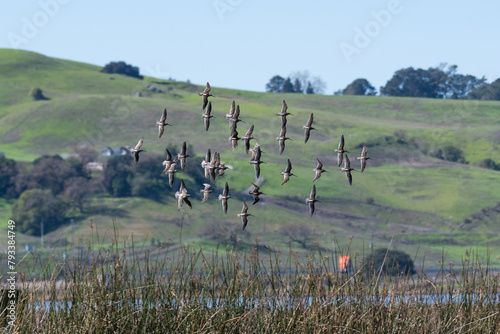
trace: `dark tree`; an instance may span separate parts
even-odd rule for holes
[[[69,178],[78,176],[87,178],[88,177],[83,168],[83,165],[76,159],[63,160],[60,156],[56,155],[54,156],[43,156],[33,161],[33,168],[29,170],[25,170],[18,174],[16,178],[16,190],[20,193],[26,190],[35,188],[50,189],[55,196],[64,190],[64,182]]]
[[[115,73],[133,77],[135,78],[144,79],[142,78],[144,77],[139,74],[139,68],[125,63],[126,62],[120,61],[118,62],[111,62],[105,65],[101,70],[102,73],[111,73],[109,74]]]
[[[12,218],[16,222],[20,232],[30,235],[40,235],[41,222],[43,221],[45,229],[44,232],[47,233],[58,228],[62,223],[68,207],[67,204],[58,198],[53,196],[51,190],[31,189],[22,193],[18,200],[17,200],[12,207]]]
[[[376,89],[371,85],[369,81],[363,78],[360,78],[355,80],[346,87],[342,92],[343,95],[369,95],[371,96],[376,95]]]
[[[123,197],[131,195],[131,187],[130,183],[132,179],[133,175],[131,170],[132,168],[132,158],[127,155],[111,157],[107,162],[104,172],[104,176],[103,180],[104,186],[110,194],[116,197]]]
[[[266,91],[269,92],[278,93],[282,92],[285,79],[282,77],[278,75],[273,76],[270,80],[266,85]]]
[[[163,167],[160,163],[165,159],[162,155],[151,153],[148,154],[143,156],[142,155],[140,163],[131,169],[134,171],[133,178],[130,183],[132,191],[132,195],[142,197],[158,200],[162,198],[165,193],[165,190],[170,188],[168,184],[168,177],[162,173]],[[190,158],[187,159],[187,165],[190,161]]]
[[[472,75],[465,75],[456,73],[457,69],[457,65],[450,65],[446,73],[447,79],[445,85],[445,98],[455,99],[459,99],[471,94],[474,90],[482,85],[486,82],[486,77],[478,78]]]
[[[477,87],[467,95],[467,98],[471,99],[484,100],[500,100],[500,78],[489,84],[485,83]]]
[[[89,202],[89,198],[92,194],[92,189],[90,181],[86,178],[82,177],[73,177],[65,180],[65,188],[63,194],[64,198],[73,206],[77,207],[82,214],[85,208]]]
[[[471,75],[467,75],[457,74],[457,65],[452,65],[445,71],[446,63],[434,68],[422,69],[415,69],[411,67],[396,71],[393,76],[380,91],[382,95],[397,96],[419,97],[453,99],[462,98],[470,94],[485,83],[485,78],[477,78]]]
[[[444,97],[445,92],[443,87],[444,87],[446,80],[446,73],[437,68],[430,68],[427,70],[410,68],[398,70],[380,91],[382,95],[409,97],[424,97],[431,98]]]
[[[485,168],[494,170],[499,171],[500,169],[500,165],[490,158],[488,158],[478,162],[477,165],[482,168]]]
[[[47,100],[47,97],[44,96],[43,91],[39,88],[35,88],[31,89],[31,90],[29,94],[31,98],[32,96],[33,101],[43,100]]]
[[[393,276],[398,275],[402,275],[413,274],[415,273],[413,261],[409,255],[401,251],[393,250],[389,250],[387,248],[383,248],[374,250],[373,256],[368,266],[369,269],[373,262],[373,268],[377,274],[381,269],[382,272]]]
[[[18,169],[16,161],[12,159],[9,159],[4,156],[0,156],[0,198],[5,196],[10,197],[16,197],[18,193],[16,192],[15,181],[16,177],[18,173]]]
[[[285,93],[295,93],[294,85],[292,83],[290,78],[288,76],[283,83],[282,92]]]
[[[297,93],[303,93],[303,90],[301,82],[297,77],[294,81],[293,86],[294,92]]]
[[[448,145],[433,152],[431,155],[437,158],[444,160],[466,164],[468,163],[465,159],[463,152],[463,151],[456,147],[449,145]]]
[[[315,93],[311,83],[309,80],[307,83],[306,94],[313,94]]]
[[[279,229],[279,233],[284,236],[289,238],[290,240],[299,244],[305,249],[307,248],[307,245],[310,240],[312,236],[311,229],[304,223],[294,223],[294,224],[283,226]]]

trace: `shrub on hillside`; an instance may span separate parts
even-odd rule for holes
[[[500,165],[498,164],[493,160],[489,158],[488,158],[478,162],[477,165],[482,168],[492,169],[493,170],[499,171],[500,169]]]
[[[29,96],[32,97],[33,101],[43,100],[47,100],[47,97],[44,96],[42,89],[38,88],[34,88],[30,90]]]
[[[369,269],[373,263],[373,268],[377,274],[380,270],[384,273],[394,276],[404,274],[413,274],[415,273],[413,261],[410,256],[402,251],[394,250],[389,250],[386,248],[381,248],[375,250],[368,264]]]
[[[114,73],[121,74],[128,76],[134,77],[140,79],[144,79],[142,78],[144,77],[139,74],[139,68],[135,66],[129,65],[122,61],[118,61],[120,62],[111,62],[105,65],[101,70],[102,73],[106,73],[110,74]]]
[[[444,160],[466,164],[468,163],[465,159],[463,152],[463,151],[456,147],[449,145],[438,149],[432,153],[431,152],[431,156]]]

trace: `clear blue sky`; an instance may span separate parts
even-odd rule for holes
[[[377,89],[386,83],[397,69],[411,66],[425,68],[437,66],[441,62],[458,65],[458,73],[484,76],[490,82],[500,77],[500,19],[500,1],[428,0],[371,0],[345,1],[329,0],[295,1],[250,0],[138,1],[24,0],[20,1],[4,1],[0,6],[0,48],[16,48],[38,52],[50,56],[90,63],[102,66],[111,61],[123,60],[140,68],[141,74],[190,81],[200,85],[209,80],[212,86],[258,91],[264,91],[266,82],[274,75],[288,76],[291,72],[307,70],[313,76],[320,76],[327,84],[327,95],[358,78],[367,78]]]

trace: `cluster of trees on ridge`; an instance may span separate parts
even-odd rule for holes
[[[500,78],[488,84],[485,77],[478,78],[472,75],[465,75],[457,72],[458,65],[451,65],[441,64],[438,66],[425,69],[409,67],[398,70],[386,84],[379,89],[379,94],[383,96],[410,97],[450,99],[500,100]],[[294,73],[285,79],[278,75],[273,76],[266,85],[266,92],[285,93],[321,94],[325,86],[321,78],[317,77],[314,82],[299,80],[301,72],[296,72],[300,75]],[[377,91],[366,78],[358,78],[344,88],[333,93],[337,95],[377,95]],[[319,83],[323,89],[317,89],[315,83]]]

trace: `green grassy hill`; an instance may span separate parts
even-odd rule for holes
[[[182,237],[184,241],[211,245],[204,237],[207,224],[230,226],[241,222],[236,215],[241,209],[243,199],[250,201],[252,196],[242,193],[255,179],[242,143],[232,153],[227,122],[223,119],[233,99],[240,105],[243,122],[237,125],[241,136],[251,124],[255,125],[254,135],[263,147],[262,184],[263,200],[248,211],[256,216],[249,219],[248,232],[237,234],[244,242],[268,244],[277,248],[289,247],[289,238],[278,232],[285,226],[305,222],[327,248],[333,239],[346,248],[352,235],[352,249],[367,248],[373,235],[376,247],[386,246],[392,237],[392,245],[413,255],[419,246],[432,258],[440,258],[443,246],[451,259],[459,259],[466,246],[500,251],[500,217],[495,209],[500,200],[500,172],[476,167],[477,163],[487,158],[500,162],[500,102],[380,97],[330,96],[260,93],[217,88],[217,82],[212,82],[213,121],[209,131],[204,132],[200,97],[196,94],[204,88],[187,83],[146,77],[142,80],[115,74],[100,73],[97,66],[52,58],[26,51],[0,49],[0,149],[9,158],[30,161],[43,154],[70,153],[72,146],[86,144],[98,147],[134,145],[143,136],[146,152],[162,153],[169,144],[180,146],[183,140],[192,145],[196,155],[203,156],[208,148],[221,153],[221,159],[234,168],[216,182],[219,188],[228,180],[233,197],[230,201],[228,215],[224,215],[215,192],[207,203],[200,204],[198,198],[193,199],[193,210],[178,212],[173,194],[177,189],[165,189],[171,195],[167,201],[157,202],[140,198],[95,198],[92,213],[77,218],[76,237],[89,235],[89,218],[101,232],[112,227],[113,218],[122,229],[121,235],[133,234],[135,240],[178,240],[182,221]],[[360,168],[354,157],[360,154],[362,145],[367,145],[370,159],[365,173],[353,172],[353,186],[349,187],[344,174],[338,171],[334,149],[343,133],[353,168]],[[316,156],[320,158],[328,171],[316,183],[319,202],[314,217],[310,218],[304,200],[311,190]],[[280,156],[275,138],[280,132],[280,118],[274,115],[279,111],[285,98],[292,116],[288,117],[287,134],[294,141],[288,141],[285,152]],[[449,145],[457,147],[463,151],[468,164],[460,164],[433,158],[432,152]],[[159,140],[155,123],[165,106],[168,110],[168,122],[172,125]],[[312,111],[315,117],[315,128],[308,143],[304,144],[302,127]],[[285,168],[287,158],[291,159],[296,177],[282,187],[280,171]],[[49,100],[33,102],[27,93],[34,87],[40,87]],[[47,236],[54,239],[70,237],[70,226],[65,226]],[[1,201],[0,213],[8,219],[11,202]],[[153,94],[146,85],[154,85],[163,92]],[[189,189],[190,193],[199,197],[199,189]],[[31,237],[20,236],[20,240],[33,241]]]

